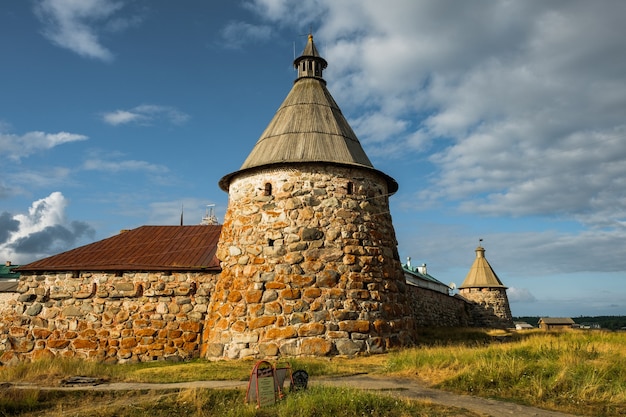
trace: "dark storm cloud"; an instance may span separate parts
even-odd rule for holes
[[[52,254],[72,248],[80,238],[85,237],[93,238],[95,234],[95,230],[85,222],[73,221],[68,227],[61,225],[56,225],[47,227],[41,231],[35,232],[25,237],[20,238],[10,245],[13,250],[17,253],[28,254]]]
[[[12,217],[14,216],[7,212],[3,212],[0,216],[0,244],[5,243],[8,239],[11,233],[19,230],[19,222]]]

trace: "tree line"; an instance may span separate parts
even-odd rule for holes
[[[626,330],[626,316],[579,316],[577,317],[571,317],[574,322],[580,325],[599,324],[602,329],[613,330]],[[520,316],[518,317],[514,317],[514,321],[522,321],[534,326],[537,327],[540,316]]]

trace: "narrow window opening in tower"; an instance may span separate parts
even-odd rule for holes
[[[308,64],[308,69],[309,71],[312,70],[312,61],[309,61]]]
[[[271,196],[272,194],[272,187],[271,183],[266,183],[264,187],[264,195],[267,196]]]
[[[352,195],[354,191],[354,186],[353,182],[348,182],[347,185],[347,194]]]
[[[272,239],[268,239],[268,246],[272,247],[274,246],[274,242],[276,242]]]

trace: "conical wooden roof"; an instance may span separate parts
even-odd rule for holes
[[[305,78],[296,83],[261,136],[256,145],[243,164],[242,169],[280,162],[316,162],[321,161],[364,166],[372,169],[372,165],[351,128],[324,84],[313,78]]]
[[[375,171],[387,181],[390,194],[398,190],[397,181],[374,168],[355,134],[328,90],[321,74],[327,63],[319,54],[313,42],[313,38],[310,34],[308,41],[302,55],[294,60],[294,67],[298,69],[298,76],[291,90],[239,170],[227,175],[220,180],[219,185],[226,192],[232,177],[245,170],[279,164],[306,163],[326,163],[359,167]]]
[[[506,288],[495,273],[484,255],[485,249],[481,246],[476,247],[476,257],[465,279],[459,288]]]

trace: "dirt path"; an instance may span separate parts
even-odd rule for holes
[[[486,416],[495,417],[514,415],[518,417],[576,417],[574,415],[544,410],[533,407],[525,406],[507,402],[466,395],[461,395],[426,387],[413,380],[383,376],[357,375],[343,378],[321,379],[312,382],[326,385],[355,387],[367,390],[382,391],[389,394],[407,398],[416,399],[458,408],[463,408]]]
[[[568,414],[544,410],[537,408],[472,396],[455,394],[426,387],[414,380],[381,376],[364,375],[329,378],[316,378],[309,381],[311,385],[343,386],[381,392],[390,395],[430,402],[458,408],[463,408],[490,417],[499,417],[513,415],[517,417],[581,417]],[[160,390],[197,388],[214,389],[246,389],[248,381],[194,381],[190,382],[162,384],[142,383],[106,383],[95,385],[86,385],[63,387],[46,387],[31,385],[11,385],[17,388],[31,388],[57,390],[85,390],[100,391],[123,390],[143,390],[156,389]]]

